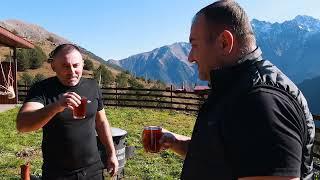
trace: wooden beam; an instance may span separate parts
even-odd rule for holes
[[[34,45],[30,42],[27,40],[19,36],[14,34],[8,30],[0,26],[0,43],[6,46],[7,47],[25,48],[34,48]]]

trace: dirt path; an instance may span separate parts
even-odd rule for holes
[[[22,105],[18,104],[0,104],[0,113],[14,108],[18,106],[20,107]]]

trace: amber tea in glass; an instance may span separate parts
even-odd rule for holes
[[[146,152],[157,153],[160,151],[160,146],[159,141],[162,135],[162,128],[159,126],[147,126],[145,127],[144,128],[142,138],[143,142],[143,146]]]
[[[78,107],[74,107],[73,114],[73,118],[76,119],[81,119],[85,118],[86,112],[87,101],[88,101],[86,97],[81,97],[81,103]]]

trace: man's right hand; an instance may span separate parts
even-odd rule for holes
[[[169,149],[173,151],[178,154],[184,158],[185,158],[188,148],[189,143],[191,139],[190,137],[185,136],[173,133],[165,129],[161,129],[163,134],[159,141],[159,143],[161,147],[162,150]]]
[[[81,103],[81,98],[77,93],[73,92],[67,92],[63,94],[62,94],[57,102],[58,103],[60,108],[59,107],[59,112],[63,111],[66,108],[73,110],[73,107],[78,107]]]
[[[74,92],[68,92],[59,96],[60,98],[54,103],[45,106],[42,104],[38,102],[28,102],[24,103],[19,112],[17,116],[17,124],[16,124],[18,132],[28,132],[37,130],[41,128],[49,122],[57,113],[61,112],[66,108],[73,110],[73,107],[77,107],[81,102],[81,97],[77,94]]]
[[[162,129],[162,133],[163,133],[159,141],[160,147],[161,145],[161,150],[166,150],[172,148],[174,144],[175,144],[177,140],[173,133],[172,133],[169,131],[165,129]]]

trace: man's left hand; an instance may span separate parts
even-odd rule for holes
[[[111,176],[115,176],[118,170],[118,166],[119,166],[118,160],[115,154],[112,154],[107,160],[107,170]]]

